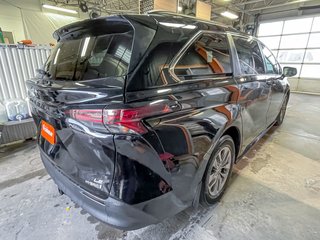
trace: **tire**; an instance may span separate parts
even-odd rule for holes
[[[202,205],[207,206],[211,205],[220,200],[227,186],[229,180],[231,176],[233,164],[235,160],[235,148],[233,140],[229,135],[223,135],[220,139],[210,159],[205,172],[202,185],[201,196],[200,200]]]
[[[289,97],[287,94],[283,102],[279,113],[276,119],[275,126],[280,126],[283,122],[286,112],[287,105],[289,98]]]

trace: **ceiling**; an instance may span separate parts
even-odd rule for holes
[[[88,5],[89,11],[93,9],[99,11],[103,13],[115,14],[116,13],[138,13],[139,11],[139,0],[87,0],[83,1],[73,0],[46,0],[46,2],[51,2],[55,3],[60,6],[65,6],[67,5],[71,7],[77,7],[79,6],[79,2],[84,2]]]
[[[243,23],[253,22],[255,17],[258,15],[261,19],[266,19],[282,17],[303,15],[306,13],[320,13],[320,0],[202,0],[212,6],[212,20],[228,23],[240,22]],[[87,6],[89,7],[89,11],[93,9],[99,11],[103,14],[130,13],[139,13],[139,0],[86,0]],[[69,5],[69,7],[78,7],[79,0],[46,0],[46,2],[53,2],[62,6]],[[240,17],[233,22],[221,16],[220,13],[227,10],[235,13]],[[193,6],[196,0],[179,0],[179,4],[185,4]],[[151,0],[142,0],[145,1],[153,1]]]

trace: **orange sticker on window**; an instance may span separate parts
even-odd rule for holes
[[[42,121],[41,126],[41,136],[45,138],[49,143],[53,145],[54,144],[56,143],[56,135],[54,127],[48,123],[44,121]]]

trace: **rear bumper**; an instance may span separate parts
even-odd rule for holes
[[[59,188],[77,204],[99,220],[119,229],[127,230],[131,230],[141,228],[145,226],[159,222],[159,219],[155,218],[155,217],[132,205],[127,204],[121,201],[111,197],[109,197],[106,199],[100,199],[88,192],[72,181],[67,177],[54,165],[46,154],[41,150],[41,158],[47,171]]]

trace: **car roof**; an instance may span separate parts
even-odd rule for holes
[[[246,35],[246,34],[236,30],[236,29],[231,26],[226,25],[222,23],[211,21],[204,20],[191,16],[165,11],[151,11],[149,12],[141,15],[135,14],[127,14],[121,15],[124,17],[128,19],[142,19],[146,21],[150,21],[151,18],[155,20],[155,25],[156,25],[162,22],[166,22],[179,23],[187,25],[196,25],[198,30],[208,30],[215,29],[215,28],[221,31],[228,31]],[[170,27],[169,24],[168,27]]]
[[[58,39],[57,35],[63,35],[63,33],[69,30],[77,29],[80,27],[91,25],[95,25],[102,22],[109,21],[123,21],[126,19],[130,21],[135,21],[152,28],[157,29],[159,24],[163,23],[182,24],[190,26],[196,26],[197,31],[202,30],[212,30],[225,32],[226,31],[233,32],[241,35],[248,36],[248,35],[244,33],[237,30],[231,26],[226,25],[218,22],[204,20],[196,18],[191,16],[179,14],[173,12],[163,11],[151,11],[145,14],[130,14],[114,15],[96,18],[97,19],[88,19],[70,24],[62,27],[54,32],[54,37]],[[173,28],[168,24],[167,25],[163,25],[160,27],[167,28]]]
[[[181,14],[176,13],[167,11],[160,11],[154,10],[156,11],[151,11],[146,14],[142,15],[143,16],[151,16],[155,18],[156,19],[161,19],[165,18],[169,20],[170,19],[178,19],[183,23],[189,24],[190,23],[204,23],[209,25],[218,26],[222,27],[226,29],[232,28],[234,30],[231,26],[226,25],[222,23],[200,19],[193,16]]]

